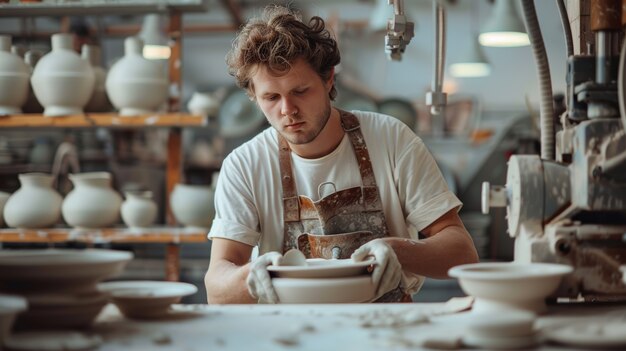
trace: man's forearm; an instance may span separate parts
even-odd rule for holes
[[[257,301],[250,296],[246,284],[246,280],[249,270],[249,265],[238,266],[231,262],[226,260],[219,260],[211,263],[205,277],[205,285],[207,293],[207,302],[210,304],[243,304],[256,303]]]
[[[422,240],[414,240],[403,238],[391,237],[385,239],[394,250],[404,270],[412,272],[419,275],[437,279],[444,279],[449,278],[447,272],[451,267],[462,264],[478,262],[478,257],[472,239],[464,228],[456,226],[449,226],[437,234]]]

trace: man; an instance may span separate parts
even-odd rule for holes
[[[284,7],[267,7],[261,18],[251,20],[240,32],[227,59],[230,72],[263,112],[272,126],[235,150],[224,160],[215,195],[216,214],[209,236],[212,240],[210,264],[205,279],[208,303],[232,303],[279,302],[266,267],[280,263],[283,252],[296,247],[309,257],[351,258],[359,262],[373,256],[377,262],[372,275],[376,290],[375,301],[384,302],[410,301],[410,295],[419,289],[425,277],[446,278],[449,267],[478,261],[475,248],[457,213],[461,203],[448,189],[433,159],[419,138],[407,127],[395,118],[370,112],[354,111],[350,113],[334,108],[331,103],[337,93],[334,86],[334,68],[340,61],[337,43],[326,29],[322,19],[314,16],[307,25],[294,13]],[[250,257],[255,245],[259,251],[259,257]],[[427,238],[418,241],[417,230]]]

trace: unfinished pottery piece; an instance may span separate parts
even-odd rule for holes
[[[214,186],[189,185],[178,183],[174,188],[170,195],[170,206],[173,214],[177,221],[189,228],[207,231],[210,227],[215,214],[214,204],[213,202],[215,189]]]
[[[156,219],[158,211],[157,205],[152,198],[152,192],[148,191],[142,192],[125,192],[126,199],[121,206],[121,214],[123,222],[130,228],[143,228],[148,227],[154,223]]]
[[[111,107],[105,87],[106,76],[106,72],[100,63],[100,47],[93,45],[88,45],[84,44],[81,49],[81,57],[88,62],[94,71],[95,81],[93,92],[87,104],[84,109],[87,112],[104,112],[109,111]]]
[[[21,107],[27,100],[29,88],[30,70],[21,57],[11,52],[11,37],[6,35],[0,35],[0,115],[18,114],[22,112]]]
[[[0,345],[4,344],[10,334],[17,314],[24,311],[28,308],[28,303],[23,297],[10,295],[4,295],[0,294]]]
[[[25,332],[14,334],[6,341],[5,346],[11,350],[30,351],[61,351],[90,350],[96,348],[102,343],[102,339],[97,335],[88,335],[83,333],[71,331],[42,331],[38,332]]]
[[[178,303],[183,296],[191,295],[197,292],[196,286],[191,284],[179,282],[153,281],[117,281],[115,282],[107,282],[98,284],[99,291],[109,295],[111,300],[115,303],[124,316],[135,319],[143,319],[162,318],[167,316],[171,304]]]
[[[295,278],[273,278],[272,281],[274,288],[281,304],[313,304],[336,303],[356,303],[367,302],[374,298],[375,290],[375,286],[372,281],[371,276],[367,275],[361,276],[337,278],[307,278],[303,279]]]
[[[168,95],[168,81],[162,65],[155,61],[145,59],[142,54],[144,43],[139,37],[128,37],[124,41],[125,55],[110,68],[105,84],[106,90],[110,100],[116,108],[120,109],[120,116],[133,116],[154,113],[166,102]]]
[[[571,325],[567,325],[560,328],[545,330],[544,335],[548,340],[562,344],[572,346],[593,349],[604,349],[608,348],[615,349],[622,349],[626,348],[626,322],[611,320],[602,321],[594,320],[587,323],[580,323]]]
[[[44,294],[26,295],[29,306],[29,310],[19,315],[16,321],[16,329],[23,330],[31,330],[36,329],[40,330],[86,328],[90,326],[94,321],[103,308],[108,302],[106,295],[95,291],[93,292],[78,294]]]
[[[571,266],[558,264],[540,263],[489,262],[456,266],[449,270],[448,274],[452,277],[458,278],[460,285],[464,292],[476,298],[472,311],[476,313],[491,312],[501,312],[505,310],[517,310],[528,311],[539,314],[546,311],[545,299],[557,289],[563,277],[574,270]]]
[[[339,259],[335,260],[317,259],[306,259],[306,265],[278,266],[269,266],[268,270],[272,276],[283,278],[327,278],[350,277],[369,274],[373,269],[375,263],[374,259],[359,262],[355,262],[350,259]]]
[[[61,212],[62,197],[56,190],[52,188],[53,178],[51,175],[42,173],[27,173],[25,174],[19,174],[20,188],[10,196],[5,205],[3,211],[4,219],[9,227],[20,228],[43,228],[52,226],[59,220]]]
[[[95,82],[95,74],[88,62],[82,59],[73,49],[73,39],[71,34],[54,34],[51,39],[52,45],[52,51],[41,58],[36,65],[31,78],[33,89],[38,101],[45,107],[44,116],[58,116],[82,114],[83,108],[89,100],[93,91]]]
[[[91,292],[95,291],[97,282],[120,273],[133,256],[132,252],[100,249],[86,249],[82,250],[68,249],[46,249],[8,250],[0,250],[0,291],[22,294],[70,293]]]
[[[74,185],[74,189],[68,193],[63,201],[62,208],[62,215],[67,224],[73,227],[84,228],[101,228],[110,226],[116,223],[119,219],[122,200],[121,196],[111,187],[111,174],[107,172],[86,172],[88,173],[70,174],[69,178]]]
[[[11,194],[9,193],[0,191],[0,228],[4,226],[4,218],[3,213],[4,207],[7,201]]]

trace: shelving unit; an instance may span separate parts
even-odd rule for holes
[[[171,54],[169,61],[169,87],[168,112],[131,117],[123,117],[113,113],[90,113],[60,117],[47,117],[37,114],[31,114],[0,116],[0,129],[11,128],[35,129],[64,128],[88,128],[101,127],[115,129],[168,128],[166,175],[166,225],[139,231],[126,228],[108,228],[92,230],[79,230],[68,228],[51,228],[31,230],[11,229],[0,229],[0,242],[44,242],[53,243],[73,241],[89,243],[167,243],[166,262],[166,276],[168,280],[179,280],[180,242],[207,242],[206,233],[201,231],[191,231],[175,226],[175,219],[168,205],[168,198],[176,183],[181,182],[182,172],[182,128],[206,126],[206,120],[202,117],[180,112],[182,41],[182,12],[207,11],[207,0],[46,0],[39,2],[20,2],[12,1],[0,4],[0,17],[18,17],[95,15],[165,13],[169,16],[169,31]]]

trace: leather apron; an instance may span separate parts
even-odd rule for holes
[[[303,252],[307,258],[341,259],[348,258],[358,248],[365,243],[374,239],[389,236],[381,201],[366,144],[360,129],[359,121],[353,114],[339,109],[343,129],[348,135],[356,155],[363,186],[337,191],[316,201],[301,195],[297,195],[295,180],[293,176],[290,147],[285,138],[278,134],[279,146],[279,157],[283,197],[284,221],[284,232],[283,253],[293,248],[297,248]],[[375,302],[410,302],[411,298],[398,287],[379,298]],[[325,185],[333,183],[323,183],[320,187]]]

